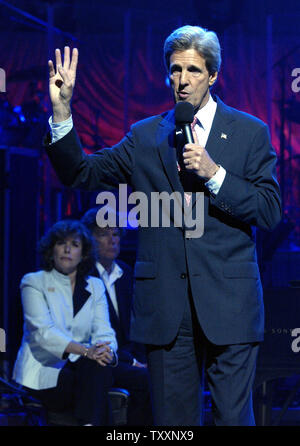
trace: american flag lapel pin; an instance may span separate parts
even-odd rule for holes
[[[227,134],[226,134],[222,132],[221,134],[221,138],[226,139],[227,139]]]

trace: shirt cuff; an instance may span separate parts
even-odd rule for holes
[[[67,120],[56,123],[53,123],[52,116],[50,116],[49,120],[48,120],[50,128],[51,136],[51,144],[52,144],[63,138],[66,134],[70,132],[73,126],[72,114]]]
[[[213,195],[217,195],[221,187],[226,175],[226,170],[221,166],[219,166],[219,168],[215,175],[208,181],[205,184],[205,185]]]

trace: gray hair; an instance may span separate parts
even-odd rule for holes
[[[171,54],[176,51],[184,51],[190,49],[195,49],[205,60],[207,69],[210,75],[211,75],[219,71],[221,63],[221,50],[219,41],[215,32],[196,26],[186,25],[175,30],[166,38],[164,45],[164,59],[167,70],[169,70]]]

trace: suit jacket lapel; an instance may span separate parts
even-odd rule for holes
[[[111,323],[112,326],[115,327],[119,325],[119,318],[112,303],[111,299],[106,287],[105,288],[105,292],[108,304],[109,310],[110,319]]]
[[[90,286],[85,278],[79,274],[77,274],[75,288],[73,294],[73,316],[74,318],[84,305],[86,301],[87,301],[91,294]]]
[[[158,126],[157,139],[158,151],[167,177],[174,192],[180,193],[180,197],[182,197],[178,200],[178,204],[183,210],[184,202],[184,191],[178,173],[177,161],[177,157],[175,145],[175,133],[174,110],[170,110],[167,114],[162,120]],[[175,200],[178,198],[176,193]]]
[[[124,298],[123,293],[122,280],[123,276],[115,281],[115,288],[118,305],[119,311],[119,318],[120,329],[122,329],[122,332],[125,339],[128,337],[127,328],[128,322],[127,324],[126,317],[128,312],[128,308],[123,307],[127,304],[127,302]],[[130,324],[130,319],[129,322]]]
[[[177,166],[176,151],[174,141],[175,126],[174,119],[174,110],[167,112],[167,115],[163,118],[158,127],[157,138],[157,143],[160,157],[165,171],[173,190],[183,193],[183,189],[179,179]]]
[[[215,115],[207,142],[206,147],[205,147],[211,158],[217,163],[219,162],[221,154],[228,146],[231,140],[232,135],[234,131],[234,127],[232,124],[234,123],[235,119],[229,107],[228,107],[216,96],[217,102],[217,107]]]

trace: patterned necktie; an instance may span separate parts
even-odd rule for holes
[[[191,122],[191,126],[192,132],[194,130],[195,126],[198,122],[198,119],[196,115],[195,115],[192,124]]]
[[[191,192],[184,192],[184,196],[187,206],[189,206],[191,199],[192,195]],[[195,127],[195,126],[199,121],[195,114],[192,124],[191,122],[191,130],[193,131]],[[177,162],[178,171],[180,171],[181,170],[179,165]]]

